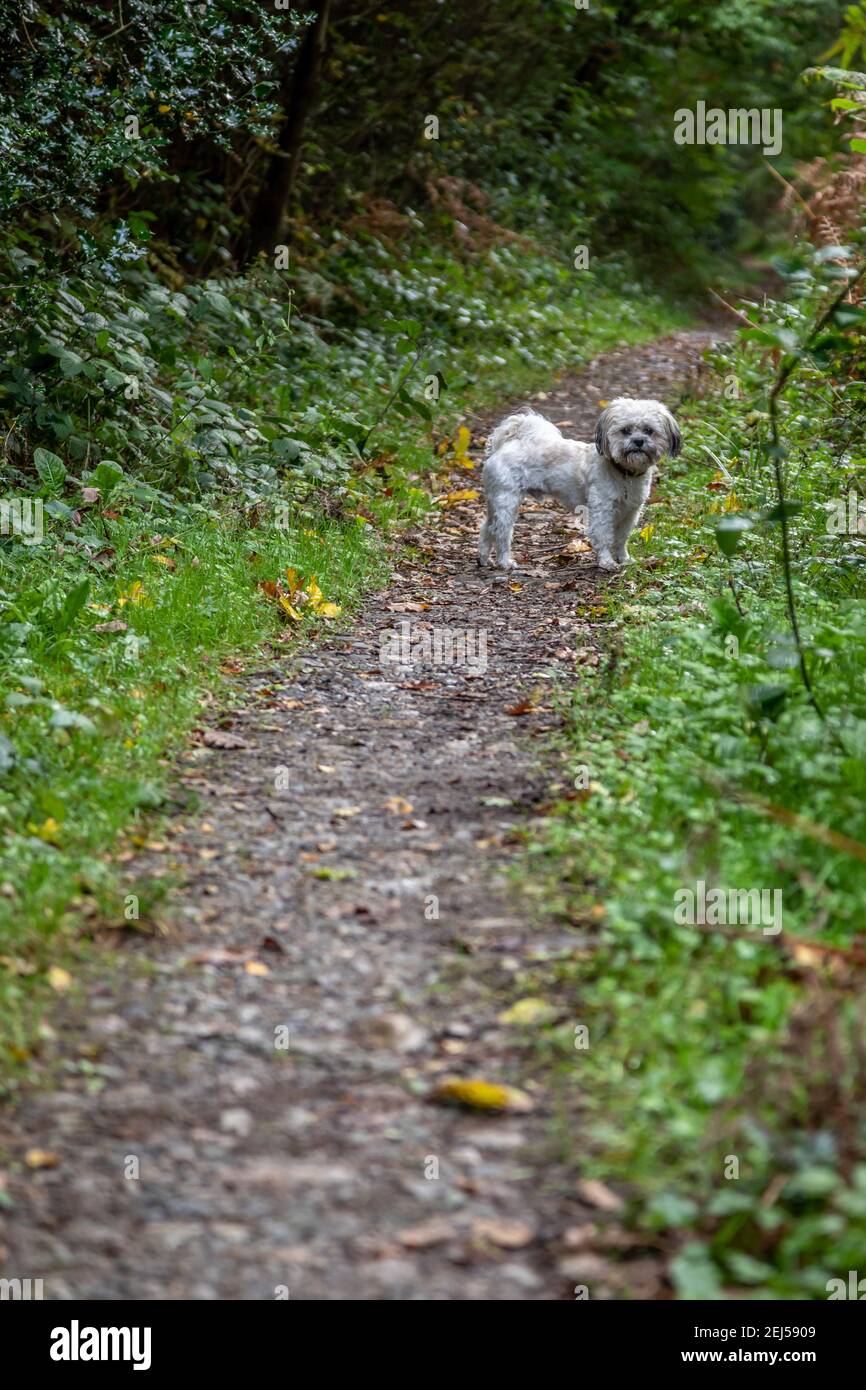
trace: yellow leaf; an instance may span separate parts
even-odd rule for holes
[[[455,491],[443,496],[438,499],[443,505],[448,507],[456,505],[464,501],[469,501],[477,499],[479,495],[479,489],[463,489]]]
[[[137,580],[132,583],[127,590],[121,591],[118,599],[118,603],[121,608],[128,602],[135,605],[149,602],[144,590],[142,582]]]
[[[303,580],[297,570],[291,567],[287,567],[284,572],[289,586],[289,590],[291,597],[303,587]]]
[[[171,109],[170,105],[164,104],[160,104],[158,107],[158,111],[163,114],[169,113]]]
[[[529,997],[518,1001],[508,1009],[498,1015],[498,1021],[503,1024],[508,1025],[528,1026],[548,1022],[556,1016],[556,1009],[544,999]]]
[[[445,1078],[433,1091],[433,1099],[446,1103],[452,1103],[483,1111],[508,1111],[524,1113],[534,1108],[531,1098],[524,1092],[512,1087],[488,1083],[482,1080],[457,1078]]]
[[[253,960],[245,962],[245,972],[252,976],[259,977],[267,976],[270,972],[268,967],[261,962]]]
[[[468,456],[468,450],[471,440],[471,434],[468,428],[460,426],[454,440],[454,460],[459,466],[470,469],[474,468],[474,463]]]
[[[48,1168],[55,1167],[59,1161],[58,1154],[37,1148],[30,1148],[25,1155],[25,1162],[28,1167],[34,1169]]]
[[[639,534],[642,540],[646,543],[649,541],[654,531],[654,525],[650,523],[640,529]]]
[[[725,499],[724,505],[724,509],[726,512],[730,512],[739,510],[740,506],[739,500],[735,492],[731,491]]]
[[[49,969],[47,978],[52,989],[59,993],[66,991],[72,984],[72,977],[69,972],[62,968],[57,966],[53,966]]]
[[[316,611],[326,618],[336,618],[341,614],[342,610],[340,606],[332,602],[325,602],[318,606]]]
[[[288,597],[284,595],[278,595],[278,602],[283,611],[287,614],[292,621],[301,622],[301,615],[291,603]]]
[[[319,607],[324,600],[324,596],[314,576],[310,576],[305,587],[305,590],[314,608],[318,610]]]

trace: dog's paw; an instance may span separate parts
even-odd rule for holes
[[[598,564],[598,569],[609,573],[616,572],[620,567],[616,560],[610,555],[599,557]]]

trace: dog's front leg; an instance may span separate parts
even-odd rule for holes
[[[598,568],[607,571],[615,571],[618,567],[614,552],[616,544],[614,502],[595,489],[588,498],[589,516],[588,537],[597,557]]]
[[[631,506],[617,518],[614,530],[614,542],[613,551],[616,562],[621,565],[625,565],[629,561],[628,539],[640,519],[642,508],[642,504],[635,508]]]

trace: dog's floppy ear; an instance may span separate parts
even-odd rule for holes
[[[668,442],[668,453],[671,458],[675,458],[680,454],[682,447],[682,436],[679,428],[671,412],[665,409],[664,414],[664,424]]]
[[[610,422],[610,410],[609,407],[602,411],[597,420],[595,435],[595,446],[598,453],[603,456],[607,456],[608,452],[607,437],[607,433]]]

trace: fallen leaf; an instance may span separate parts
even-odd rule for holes
[[[538,707],[532,699],[528,698],[521,702],[505,709],[505,714],[511,716],[520,716],[528,714],[535,711]]]
[[[457,490],[441,496],[436,499],[438,503],[445,507],[452,507],[458,505],[462,502],[475,500],[480,496],[479,489],[470,489]]]
[[[26,1153],[24,1157],[25,1164],[32,1169],[52,1168],[57,1166],[59,1162],[59,1157],[56,1153],[38,1148],[31,1148]]]
[[[135,581],[126,589],[121,591],[118,597],[118,605],[122,608],[128,603],[136,605],[149,603],[149,599],[145,592],[141,581]]]
[[[257,960],[248,960],[244,966],[245,972],[251,976],[262,977],[269,975],[269,967]]]
[[[187,964],[232,965],[242,965],[252,959],[253,953],[247,950],[225,947],[216,947],[195,954],[189,957]]]
[[[534,1102],[525,1092],[513,1087],[489,1083],[481,1079],[444,1078],[435,1088],[431,1097],[434,1101],[461,1105],[468,1108],[491,1112],[508,1111],[515,1113],[526,1113],[534,1109]]]
[[[241,736],[230,731],[212,727],[204,729],[201,741],[208,746],[224,749],[244,748],[248,746],[246,742]]]
[[[71,974],[63,968],[56,966],[51,966],[47,973],[48,982],[54,991],[61,993],[69,989],[73,982]]]
[[[518,1001],[508,1009],[498,1015],[498,1021],[505,1025],[528,1026],[547,1023],[557,1016],[557,1010],[549,1002],[539,998],[528,997]]]
[[[409,1249],[423,1249],[446,1242],[455,1236],[455,1228],[443,1220],[435,1218],[427,1222],[403,1230],[397,1233],[397,1239],[399,1243]]]
[[[9,974],[26,976],[37,973],[38,967],[34,964],[22,958],[5,955],[0,956],[0,964]]]
[[[394,795],[387,799],[383,806],[391,813],[406,816],[412,815],[413,807],[412,803],[400,796]]]
[[[601,1181],[594,1179],[584,1179],[577,1182],[577,1191],[579,1196],[590,1205],[607,1212],[614,1212],[622,1210],[623,1203],[620,1197]]]
[[[533,1228],[526,1223],[519,1221],[502,1220],[493,1218],[484,1218],[475,1221],[472,1226],[472,1239],[481,1244],[491,1244],[504,1249],[521,1249],[533,1240],[535,1233]]]

